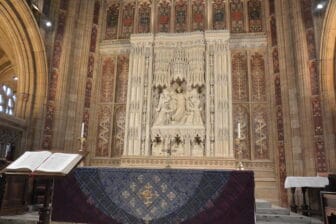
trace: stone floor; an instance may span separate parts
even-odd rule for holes
[[[290,209],[273,206],[269,202],[262,200],[256,200],[256,224],[322,224],[323,222],[320,217],[308,217],[293,213],[288,210]],[[38,220],[38,212],[30,212],[21,215],[11,216],[0,216],[0,224],[36,224]],[[55,224],[61,224],[58,222],[51,222]],[[226,223],[229,224],[231,223]]]

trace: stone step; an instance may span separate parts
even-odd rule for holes
[[[36,224],[38,221],[38,212],[27,212],[27,213],[19,215],[3,216],[0,217],[0,223],[3,224]]]
[[[18,220],[10,219],[3,219],[1,216],[0,223],[3,224],[37,224],[38,221],[25,220],[21,220],[17,219]]]
[[[257,206],[256,211],[256,213],[259,214],[272,214],[277,215],[275,214],[282,215],[289,215],[290,213],[289,209],[279,207],[263,208],[258,208]]]
[[[266,223],[272,223],[272,224],[276,223],[283,224],[287,223],[288,224],[322,224],[323,222],[317,219],[312,218],[300,215],[298,215],[294,213],[290,213],[290,215],[267,214],[258,214],[257,212],[256,216],[257,224]]]
[[[265,200],[260,199],[256,199],[256,207],[257,209],[266,208],[271,208],[272,206],[273,205],[269,202]]]

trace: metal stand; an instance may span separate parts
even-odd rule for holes
[[[84,147],[84,146],[86,139],[85,137],[80,137],[79,139],[80,143],[80,147],[79,151],[80,153],[84,153],[86,150]]]
[[[80,154],[85,155],[87,154],[85,146],[86,139],[85,137],[81,137],[79,138],[80,144],[80,149],[78,151]],[[85,165],[85,157],[79,165],[79,167],[81,167]]]
[[[237,138],[235,141],[236,145],[237,157],[237,163],[236,167],[238,167],[235,169],[240,170],[244,170],[244,166],[242,161],[243,155],[243,154],[240,144],[240,138]]]

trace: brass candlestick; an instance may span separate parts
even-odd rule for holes
[[[84,136],[82,136],[79,138],[80,144],[80,148],[78,152],[85,157],[86,155],[86,150],[84,146],[86,139]],[[82,167],[85,166],[85,158],[79,163],[78,167]]]
[[[79,138],[80,143],[80,147],[79,151],[80,153],[84,153],[85,151],[84,145],[86,140],[86,138],[82,136],[82,137]]]
[[[234,141],[237,141],[235,142],[236,144],[237,160],[237,170],[244,170],[244,166],[242,160],[243,154],[242,149],[240,143],[240,138],[238,138]]]

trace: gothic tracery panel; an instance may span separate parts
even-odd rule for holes
[[[158,19],[157,23],[158,25],[158,29],[157,27],[158,32],[169,32],[170,30],[170,26],[171,10],[171,6],[169,1],[163,0],[164,1],[160,1],[158,5]]]
[[[123,151],[124,144],[125,124],[125,120],[126,108],[125,104],[120,104],[122,105],[116,105],[115,108],[114,112],[113,129],[113,134],[112,147],[111,145],[112,150],[111,155],[114,156],[118,156],[122,155]]]
[[[263,30],[263,24],[262,15],[263,17],[262,10],[262,4],[260,0],[249,0],[248,3],[248,12],[249,28],[249,32],[262,32]]]
[[[110,55],[108,56],[103,56],[101,60],[102,71],[99,89],[99,100],[97,118],[98,125],[97,128],[97,134],[96,151],[95,156],[99,157],[118,156],[122,153],[124,137],[126,102],[128,69],[129,55],[117,55],[119,56]]]
[[[223,0],[216,0],[213,2],[212,9],[213,29],[216,30],[222,29],[226,29],[226,18],[225,5],[225,1]]]
[[[254,158],[257,159],[269,159],[269,156],[267,132],[268,123],[267,120],[267,114],[266,109],[264,105],[254,105],[252,115],[253,130],[254,150]]]
[[[179,32],[178,33],[187,31],[187,20],[188,14],[187,16],[188,10],[188,5],[187,1],[183,0],[180,0],[176,2],[175,9],[175,32]]]
[[[127,88],[128,74],[128,70],[129,60],[128,56],[124,55],[120,55],[118,56],[117,69],[116,87],[115,96],[115,103],[121,104],[125,104],[126,103],[127,95]]]
[[[98,121],[97,136],[97,140],[95,156],[101,157],[105,157],[108,156],[109,152],[109,142],[111,131],[112,105],[104,105],[104,104],[99,106],[98,111]]]
[[[141,3],[140,3],[139,7],[138,24],[138,33],[149,33],[150,31],[151,12],[151,2],[149,1],[145,1]]]
[[[111,58],[113,57],[108,57],[103,60],[102,74],[100,90],[100,102],[105,103],[112,103],[113,101],[113,93],[114,83],[115,65],[115,61]]]
[[[231,25],[230,29],[232,33],[241,33],[245,31],[244,28],[244,5],[242,0],[232,0],[230,3],[230,11]]]
[[[134,23],[135,5],[134,1],[129,3],[125,4],[123,7],[122,13],[121,30],[120,39],[126,39],[130,37],[130,33],[131,35],[133,33]]]
[[[235,148],[239,147],[242,151],[242,157],[245,159],[249,159],[251,158],[250,143],[250,123],[249,118],[250,120],[249,108],[248,104],[234,104],[233,107],[233,123],[234,135],[234,139],[238,139],[238,124],[239,122],[240,134],[239,143],[236,143]],[[237,152],[235,149],[235,156],[237,159]]]
[[[247,58],[246,51],[238,52],[240,51],[236,52],[232,52],[232,82],[233,100],[236,100],[247,101],[249,97],[248,91],[248,87],[247,66]]]
[[[119,11],[120,6],[119,3],[114,3],[108,7],[106,17],[106,24],[105,39],[116,39],[117,37],[118,25]]]
[[[265,72],[265,66],[264,57],[261,53],[256,53],[251,56],[250,62],[251,60],[251,70],[252,86],[251,91],[252,89],[252,100],[255,101],[265,101],[266,99],[266,93]]]
[[[203,30],[205,29],[205,4],[204,0],[194,0],[192,3],[192,31]]]

